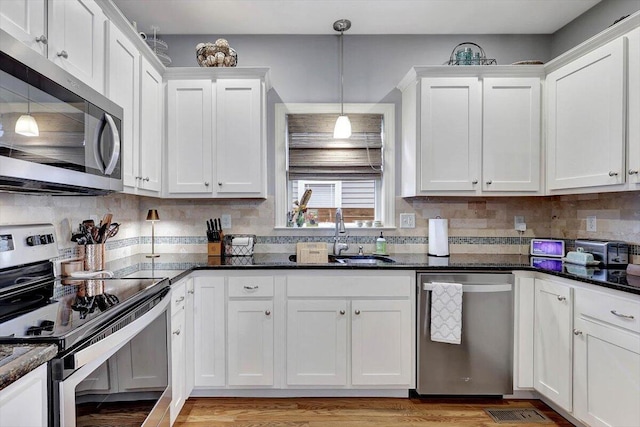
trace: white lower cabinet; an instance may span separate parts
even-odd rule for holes
[[[225,337],[225,277],[220,275],[209,275],[194,278],[194,306],[193,310],[194,318],[193,336],[194,348],[194,387],[209,387],[224,386],[226,382],[225,375],[226,368],[225,361],[226,352]]]
[[[46,426],[48,422],[47,369],[47,365],[43,364],[0,391],[0,426],[25,427],[35,427]]]
[[[572,288],[568,285],[554,281],[542,279],[535,279],[534,341],[534,389],[550,399],[568,412],[572,411],[572,299]]]
[[[172,286],[171,301],[171,379],[172,401],[170,408],[170,419],[172,425],[181,410],[193,387],[193,353],[192,349],[193,337],[192,329],[193,323],[193,278],[188,278]]]
[[[616,297],[584,289],[575,289],[574,356],[574,413],[577,418],[591,426],[605,427],[612,426],[640,426],[640,298],[633,301],[629,298]]]

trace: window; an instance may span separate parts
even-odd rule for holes
[[[328,104],[276,104],[276,169],[278,173],[276,177],[276,227],[287,227],[287,214],[301,197],[306,189],[312,189],[312,195],[307,207],[312,211],[315,224],[332,227],[336,208],[342,208],[347,227],[356,220],[381,220],[384,226],[394,227],[394,120],[394,104],[346,104],[345,109],[352,123],[353,135],[349,140],[333,140],[333,126],[338,115],[339,106]]]

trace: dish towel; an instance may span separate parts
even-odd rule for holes
[[[431,323],[430,332],[432,341],[453,344],[461,344],[462,315],[462,295],[463,293],[462,284],[452,283],[448,283],[432,282],[431,309]]]

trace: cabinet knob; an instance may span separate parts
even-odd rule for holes
[[[610,177],[613,177],[618,176],[618,172],[610,171],[609,174]]]
[[[339,311],[340,315],[345,315],[346,311],[345,313],[345,310],[341,310]]]
[[[566,297],[558,295],[557,296],[557,300],[560,301],[565,301],[566,299]]]
[[[209,182],[204,182],[204,185],[208,187],[210,184]]]
[[[488,185],[491,185],[492,184],[492,180],[490,180],[486,181],[487,186]]]
[[[574,335],[578,336],[583,334],[583,332],[577,329],[574,329],[573,332]]]
[[[189,294],[194,294],[194,290],[192,289],[191,289],[187,291]]]
[[[43,44],[46,45],[48,44],[48,40],[46,36],[47,35],[41,35],[37,37],[36,36],[35,41]]]
[[[56,56],[61,57],[67,59],[68,57],[68,53],[64,50],[60,51],[62,52],[57,52]]]
[[[472,180],[472,184],[474,184],[474,185],[478,183],[478,181],[479,180],[476,179]]]
[[[176,335],[180,335],[181,331],[182,330],[178,329],[172,332],[174,333],[172,334]]]
[[[635,175],[639,173],[639,171],[638,170],[634,170],[630,169],[628,172],[629,175]]]
[[[149,180],[150,182],[150,178],[148,176],[144,178],[144,181],[148,182]]]
[[[270,316],[271,315],[271,311],[270,310],[266,310],[265,313],[266,316]]]
[[[361,311],[360,313],[360,310],[355,310],[355,314],[358,315],[360,315]]]
[[[218,186],[222,186],[224,184],[222,182],[218,182]]]
[[[632,320],[634,319],[634,316],[632,315],[628,315],[619,313],[615,310],[611,310],[610,312],[614,315],[618,317],[619,317]]]

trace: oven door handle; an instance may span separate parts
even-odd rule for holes
[[[94,360],[102,355],[111,351],[115,348],[119,349],[121,347],[150,324],[163,312],[168,309],[170,299],[165,296],[159,303],[141,317],[118,331],[110,335],[85,349],[72,354],[75,370]]]
[[[482,293],[497,292],[507,292],[512,290],[512,285],[508,283],[502,284],[463,284],[462,288],[464,292]],[[431,282],[422,283],[422,291],[433,291],[434,286]]]

